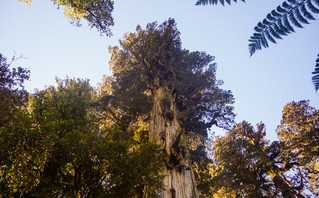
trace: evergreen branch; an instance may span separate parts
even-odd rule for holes
[[[216,5],[219,3],[223,5],[224,7],[225,3],[225,2],[230,5],[231,5],[231,2],[232,0],[198,0],[195,5],[205,5],[209,4]],[[237,2],[237,0],[233,0],[236,4]],[[245,2],[245,0],[240,0],[243,2]]]
[[[312,74],[314,74],[313,78],[312,76],[312,81],[315,87],[315,90],[318,91],[319,89],[319,55],[318,53],[318,58],[316,60],[316,64],[314,73],[313,71]]]
[[[303,28],[302,24],[309,24],[308,20],[315,20],[313,13],[319,13],[319,0],[288,0],[283,2],[280,6],[270,12],[263,21],[258,23],[256,27],[254,28],[256,32],[250,37],[249,42],[249,50],[251,57],[258,49],[259,51],[263,47],[268,48],[268,41],[276,44],[276,39],[282,39],[282,36],[286,36],[294,31],[293,26]]]

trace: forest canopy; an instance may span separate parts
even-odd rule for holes
[[[234,97],[230,91],[221,89],[223,82],[216,78],[216,64],[213,57],[205,52],[191,51],[182,48],[180,33],[174,20],[170,19],[160,24],[154,22],[147,25],[145,29],[138,25],[135,32],[125,34],[118,46],[109,47],[113,76],[105,76],[98,88],[92,87],[87,79],[56,79],[56,86],[49,86],[44,89],[29,93],[23,88],[24,81],[29,79],[29,70],[21,67],[12,69],[6,58],[0,55],[1,76],[0,159],[0,196],[9,197],[132,197],[155,196],[167,187],[163,182],[168,174],[175,175],[189,171],[196,182],[195,195],[202,197],[302,197],[313,195],[318,196],[318,156],[319,112],[306,101],[292,102],[284,107],[282,121],[277,130],[279,141],[270,142],[266,138],[266,130],[264,124],[258,124],[256,129],[246,121],[235,124],[233,109]],[[112,24],[111,20],[102,24],[93,12],[95,4],[86,4],[91,1],[53,1],[59,5],[65,6],[72,11],[69,16],[77,23],[82,16],[102,32],[110,34],[108,27]],[[210,131],[212,125],[228,130],[225,136],[212,138]],[[179,191],[175,186],[168,190],[174,198]],[[109,11],[113,10],[111,1]],[[103,16],[109,13],[97,13]]]
[[[162,181],[164,175],[161,171],[165,160],[166,166],[176,166],[177,157],[182,150],[183,156],[191,149],[207,141],[207,131],[213,124],[226,128],[232,124],[234,115],[232,109],[233,98],[230,91],[225,91],[219,88],[222,82],[215,79],[216,64],[212,63],[213,57],[203,52],[190,52],[181,48],[181,43],[174,19],[170,19],[160,25],[153,23],[149,24],[144,30],[137,26],[137,33],[126,34],[121,42],[121,49],[114,47],[109,49],[112,53],[111,65],[115,75],[105,78],[104,82],[100,84],[99,89],[92,88],[88,80],[74,79],[56,80],[57,86],[49,86],[43,90],[38,90],[34,93],[25,94],[19,105],[14,106],[15,110],[9,121],[2,122],[0,135],[1,147],[1,190],[3,197],[26,196],[36,197],[45,195],[60,196],[94,197],[99,196],[117,197],[126,196],[132,197],[146,194],[151,195],[158,190],[163,188]],[[149,125],[151,121],[150,116],[155,93],[160,87],[165,89],[165,97],[161,102],[166,112],[165,119],[171,120],[173,115],[182,125],[178,136],[183,135],[184,145],[175,147],[178,151],[163,152],[163,148],[149,141]],[[175,116],[168,108],[171,102],[176,103],[179,115]],[[7,69],[2,73],[2,77],[9,76],[14,83],[15,74],[10,76]],[[7,82],[2,88],[9,87],[7,91],[16,92]],[[21,80],[28,79],[28,75],[22,75],[25,70],[21,69]],[[2,66],[8,69],[9,65],[3,57]],[[169,154],[176,158],[167,158]]]

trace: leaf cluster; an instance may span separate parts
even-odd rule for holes
[[[310,20],[315,20],[313,13],[315,14],[319,13],[319,1],[315,0],[289,0],[285,1],[275,9],[271,11],[263,21],[258,23],[256,27],[254,28],[256,32],[250,37],[250,41],[249,48],[250,55],[252,55],[263,47],[268,48],[268,41],[276,44],[276,39],[282,39],[282,36],[286,36],[291,33],[295,31],[293,26],[303,28],[303,24],[308,24]]]
[[[70,19],[71,23],[75,23],[77,26],[81,26],[81,19],[85,19],[88,23],[91,28],[95,28],[99,31],[101,35],[104,34],[107,36],[112,36],[111,32],[110,27],[114,25],[112,14],[111,14],[114,8],[114,1],[110,0],[51,0],[59,9],[61,5],[64,11],[64,15]],[[23,2],[31,6],[32,0],[17,0]]]
[[[303,24],[309,24],[309,21],[315,20],[314,14],[319,14],[319,0],[288,0],[285,1],[275,9],[270,12],[263,21],[259,22],[254,28],[255,32],[250,38],[248,47],[251,57],[257,50],[261,50],[263,47],[268,49],[269,41],[275,44],[277,39],[281,39],[291,33],[295,32],[294,27],[303,28]],[[217,5],[218,0],[198,0],[196,5],[205,5],[210,4]],[[319,84],[317,68],[315,68],[314,75],[312,79],[316,92],[318,89],[318,84]],[[225,2],[224,0],[218,1],[224,6]],[[230,6],[231,0],[226,1]]]

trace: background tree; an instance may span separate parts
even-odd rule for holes
[[[264,139],[265,135],[263,124],[257,126],[257,131],[254,130],[252,126],[245,122],[238,124],[223,137],[216,137],[213,148],[214,174],[212,179],[213,181],[211,186],[214,196],[218,197],[221,196],[226,195],[230,197],[263,197],[267,195],[270,197],[276,194],[272,191],[273,185],[270,181],[267,182],[268,178],[263,175],[266,171],[262,169],[261,163],[266,161],[267,156],[264,150],[270,144]]]
[[[0,52],[0,128],[10,123],[10,120],[13,116],[13,112],[25,104],[27,96],[27,92],[24,89],[23,85],[24,81],[29,79],[30,71],[27,69],[21,67],[15,68],[10,68],[12,62],[22,57],[13,57],[11,62],[8,63],[6,58]]]
[[[110,0],[51,0],[59,9],[61,5],[64,10],[64,15],[70,19],[71,23],[75,23],[77,26],[81,26],[81,19],[85,19],[88,23],[91,28],[96,28],[101,34],[105,34],[108,36],[112,35],[110,28],[114,23],[112,15],[114,1]],[[17,0],[23,2],[31,6],[32,0]]]
[[[149,130],[148,137],[151,142],[159,144],[165,155],[164,173],[167,175],[164,180],[165,190],[158,193],[162,197],[170,196],[183,197],[197,196],[190,160],[188,155],[188,149],[203,143],[207,137],[207,131],[213,124],[227,129],[232,124],[234,115],[232,109],[233,98],[231,92],[220,89],[222,82],[215,79],[216,64],[212,63],[213,57],[202,52],[191,52],[181,48],[180,35],[172,18],[162,24],[152,23],[148,24],[145,30],[138,26],[136,32],[126,34],[120,42],[120,47],[110,47],[111,57],[111,66],[114,78],[107,78],[104,85],[106,96],[102,99],[104,106],[114,108],[106,108],[113,116],[120,112],[125,112],[126,123],[125,128],[130,128],[130,124],[135,122],[140,117],[149,122]],[[113,119],[117,122],[122,119]]]
[[[314,14],[319,14],[319,0],[288,0],[285,1],[275,9],[270,12],[263,21],[259,22],[254,28],[255,32],[249,39],[249,45],[248,49],[251,56],[258,50],[261,50],[264,46],[266,49],[269,45],[268,42],[276,43],[276,39],[282,39],[282,36],[286,36],[295,31],[293,27],[303,28],[303,24],[309,24],[309,20],[315,20]],[[219,1],[223,6],[226,2],[230,5],[232,1],[230,0],[198,0],[196,5],[205,5],[210,4],[217,5]],[[318,78],[314,75],[313,80],[316,91],[318,90],[318,86],[319,82]],[[316,69],[314,73],[316,75],[318,73]],[[237,3],[237,0],[233,1]],[[244,0],[241,1],[245,2]]]
[[[12,62],[13,62],[19,58],[13,57],[11,62],[9,64],[6,58],[0,52],[0,192],[3,192],[7,191],[7,186],[8,180],[6,179],[6,175],[3,169],[7,168],[7,164],[11,161],[10,156],[11,148],[17,146],[15,144],[18,139],[23,137],[19,132],[28,125],[23,119],[19,119],[24,117],[23,114],[22,109],[25,109],[28,94],[24,89],[23,85],[24,81],[29,79],[29,70],[21,67],[15,68],[10,68]],[[6,131],[7,127],[8,128],[16,128],[13,130]],[[16,131],[19,134],[15,134]]]
[[[304,184],[306,181],[300,168],[300,164],[296,163],[295,159],[286,154],[286,150],[282,147],[280,142],[274,141],[271,145],[265,138],[266,133],[263,124],[258,124],[256,130],[246,122],[242,122],[237,125],[223,137],[217,137],[214,143],[213,157],[214,165],[214,172],[212,190],[216,197],[222,196],[235,197],[305,197],[308,191]]]
[[[303,170],[305,181],[307,181],[310,189],[317,197],[319,194],[318,188],[319,186],[319,177],[318,179],[319,168],[319,110],[314,108],[310,106],[308,101],[301,101],[297,102],[292,102],[287,104],[284,108],[283,113],[283,117],[280,125],[277,129],[278,136],[280,141],[283,142],[283,147],[285,151],[285,155],[295,161]]]
[[[115,128],[105,127],[96,108],[97,93],[89,84],[87,80],[65,79],[67,80],[57,80],[57,87],[51,86],[30,96],[28,109],[21,109],[20,113],[14,115],[14,124],[1,128],[0,140],[2,148],[0,185],[1,189],[0,196],[9,197],[40,197],[44,196],[83,197],[123,197],[127,196],[131,197],[140,196],[143,192],[146,184],[150,195],[160,187],[162,177],[159,173],[162,166],[158,146],[148,143],[142,143],[137,141],[126,131]]]
[[[246,122],[239,123],[223,137],[216,137],[214,141],[212,153],[212,178],[208,179],[209,183],[205,185],[214,197],[224,196],[235,197],[239,196],[244,197],[305,197],[318,196],[318,173],[319,169],[318,158],[319,111],[309,105],[308,101],[290,102],[284,107],[283,114],[283,119],[277,129],[279,141],[275,141],[271,143],[265,139],[266,132],[263,124],[258,124],[256,131],[251,125]]]

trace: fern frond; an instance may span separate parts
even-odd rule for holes
[[[249,40],[249,49],[250,55],[253,55],[257,50],[261,50],[261,46],[268,47],[268,41],[276,44],[276,39],[282,39],[282,36],[286,36],[294,31],[293,26],[303,28],[302,24],[309,24],[309,20],[315,20],[315,17],[312,15],[319,13],[319,0],[286,0],[280,5],[275,9],[270,12],[263,21],[258,23],[254,30],[258,33],[259,37],[254,34]]]
[[[318,58],[316,60],[316,64],[314,73],[313,71],[312,74],[314,74],[313,78],[312,76],[312,81],[315,87],[315,90],[318,91],[319,89],[319,55],[318,53]]]
[[[232,1],[236,3],[237,3],[237,0],[198,0],[195,5],[205,5],[209,4],[216,5],[219,3],[223,5],[224,7],[225,3],[225,2],[230,5],[231,5],[231,3]],[[245,0],[240,0],[243,2],[245,2]]]
[[[307,0],[307,7],[314,13],[319,13],[319,9],[314,6],[311,1],[312,0]]]
[[[315,19],[311,13],[307,10],[305,4],[301,5],[301,6],[300,10],[302,14],[305,18],[306,18],[310,20],[315,20]]]

